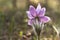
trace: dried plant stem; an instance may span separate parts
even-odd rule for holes
[[[57,32],[57,37],[59,34],[59,33],[55,26],[53,25],[54,30]]]
[[[55,31],[56,31],[57,35],[56,35],[58,40],[59,40],[59,33],[55,26],[54,25],[52,26]]]

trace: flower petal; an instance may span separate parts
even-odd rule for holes
[[[33,19],[34,18],[31,14],[30,11],[26,11],[27,15],[29,19]]]
[[[28,25],[32,25],[32,21],[30,20],[28,20]]]
[[[44,16],[45,14],[46,8],[45,7],[41,9],[39,13],[39,16]]]
[[[31,4],[29,10],[31,14],[31,15],[35,17],[36,15],[36,10],[35,9]]]
[[[35,24],[36,24],[36,20],[34,19],[29,19],[28,21],[28,25],[32,25],[31,26]]]
[[[32,25],[34,20],[28,20],[28,25]]]
[[[50,21],[51,20],[50,17],[46,16],[44,16],[40,18],[40,21],[44,23],[46,23]]]
[[[39,2],[38,5],[36,9],[37,14],[39,14],[40,10],[41,10],[41,6]]]

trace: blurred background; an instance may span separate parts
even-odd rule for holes
[[[21,38],[24,33],[28,33],[27,30],[29,30],[30,32],[31,28],[31,27],[28,26],[27,23],[28,18],[27,17],[26,11],[28,10],[29,6],[29,5],[33,5],[33,6],[37,7],[37,4],[40,3],[42,7],[46,7],[46,15],[50,17],[51,17],[52,21],[51,24],[57,26],[55,27],[59,30],[57,31],[60,31],[60,0],[0,0],[0,40],[23,40]],[[51,31],[51,30],[47,32],[48,33],[50,33]],[[49,28],[46,29],[49,30]],[[48,35],[50,34],[47,34],[47,36]],[[46,36],[46,34],[44,35]]]

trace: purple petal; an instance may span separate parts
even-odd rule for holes
[[[39,14],[40,10],[41,10],[41,6],[39,2],[38,5],[36,9],[37,14]]]
[[[39,13],[39,16],[44,16],[45,14],[46,8],[42,8]]]
[[[29,19],[33,19],[34,18],[31,14],[30,11],[26,11],[27,15]]]
[[[36,15],[36,10],[35,9],[31,4],[29,10],[31,14],[31,15],[35,17]]]
[[[50,21],[51,20],[50,17],[46,16],[44,16],[40,18],[40,21],[44,23],[46,23]]]
[[[34,20],[28,20],[28,25],[31,25],[32,27],[33,21]]]
[[[30,20],[28,20],[28,25],[32,25],[32,21]]]
[[[35,19],[32,19],[28,20],[28,25],[29,25],[33,26],[31,25],[36,24]]]

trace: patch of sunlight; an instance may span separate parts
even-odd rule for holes
[[[26,0],[17,0],[16,4],[17,6],[17,8],[22,8],[23,10],[26,6]]]
[[[40,3],[45,3],[47,1],[43,0],[40,0]]]
[[[13,7],[12,3],[10,2],[8,2],[7,5],[11,10]]]
[[[40,3],[45,3],[45,0],[31,0],[29,1],[37,4]]]
[[[0,0],[1,3],[2,0]]]
[[[0,2],[7,1],[5,0],[0,0]]]
[[[48,0],[48,3],[47,3],[49,7],[54,9],[55,10],[56,10],[58,5],[58,1],[56,0]]]
[[[40,0],[31,0],[29,1],[37,4]]]

